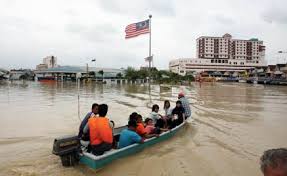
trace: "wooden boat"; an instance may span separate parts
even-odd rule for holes
[[[175,135],[187,122],[185,120],[183,123],[168,131],[161,133],[159,137],[155,137],[147,139],[141,144],[137,143],[120,149],[113,149],[104,153],[103,155],[97,156],[93,155],[92,153],[84,152],[79,151],[79,142],[77,142],[77,136],[70,136],[68,137],[55,139],[54,144],[53,153],[60,156],[62,161],[63,166],[69,166],[74,165],[77,159],[80,163],[85,165],[93,169],[99,169],[110,163],[115,160],[121,158],[134,154],[148,147],[160,142],[168,139]],[[114,130],[114,136],[117,142],[121,131],[127,127],[119,127]]]

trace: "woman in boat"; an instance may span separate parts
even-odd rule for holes
[[[170,104],[169,100],[165,100],[164,102],[164,106],[163,108],[165,112],[165,119],[164,117],[165,123],[165,127],[170,127],[172,124],[171,125],[172,121],[172,111],[173,109],[170,105]]]
[[[165,100],[164,103],[164,107],[163,108],[165,112],[165,116],[168,118],[171,118],[172,114],[172,110],[174,109],[170,106],[170,101],[169,100]]]
[[[150,113],[150,117],[153,121],[155,123],[155,127],[164,128],[165,124],[163,117],[158,113],[159,111],[159,106],[156,104],[155,103],[152,107],[152,112]]]
[[[144,138],[143,138],[139,135],[136,132],[137,122],[134,120],[130,120],[128,123],[128,128],[121,131],[123,132],[120,133],[119,144],[118,149],[126,147],[135,143],[142,143],[144,142]]]
[[[182,105],[181,101],[178,100],[176,103],[176,107],[173,109],[172,114],[172,128],[176,126],[177,125],[181,124],[185,118],[185,111]]]

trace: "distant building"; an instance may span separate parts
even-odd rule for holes
[[[57,58],[54,56],[48,56],[44,58],[43,59],[43,64],[45,64],[49,67],[47,68],[53,68],[57,66]]]
[[[36,70],[44,70],[48,69],[48,65],[46,64],[40,64],[36,66]]]
[[[259,67],[266,67],[265,56],[265,46],[263,45],[263,41],[256,39],[245,40],[233,39],[230,34],[226,34],[221,37],[210,37],[204,36],[200,37],[196,40],[197,46],[197,58],[183,58],[175,59],[170,61],[169,66],[170,71],[177,73],[181,75],[185,75],[191,72],[216,72],[220,71],[225,72],[242,72]]]
[[[40,64],[36,66],[36,70],[45,70],[49,68],[53,68],[57,67],[57,58],[54,56],[48,56],[44,58],[43,59],[43,63]]]
[[[10,69],[9,78],[10,80],[14,80],[25,79],[33,80],[34,78],[34,72],[33,74],[32,70],[28,69],[12,69],[11,71]]]
[[[81,75],[81,77],[92,77],[98,79],[117,79],[120,72],[123,77],[125,73],[123,69],[102,68],[89,67],[87,73],[87,67],[75,66],[60,66],[53,68],[49,68],[45,70],[38,70],[34,71],[38,80],[43,78],[48,77],[54,80],[75,80],[77,76],[77,74]]]
[[[252,60],[257,61],[264,60],[265,54],[265,46],[263,45],[263,41],[259,41],[257,38],[253,38],[249,40],[235,39],[234,40],[230,34],[226,34],[221,37],[212,37],[204,36],[200,37],[196,40],[197,44],[197,57],[199,58],[212,59],[224,59],[247,60]]]

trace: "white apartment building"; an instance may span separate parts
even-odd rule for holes
[[[258,67],[266,66],[265,58],[265,46],[263,45],[263,41],[259,41],[258,39],[242,40],[236,39],[232,39],[232,36],[230,34],[226,34],[221,37],[209,37],[205,36],[199,37],[196,41],[197,47],[196,52],[197,58],[183,58],[177,59],[170,61],[169,66],[170,70],[174,72],[183,75],[189,72],[216,71],[239,71],[237,72],[248,70],[253,68]]]
[[[48,68],[53,68],[57,66],[57,57],[53,56],[46,56],[48,57],[43,58],[43,64],[46,64]]]

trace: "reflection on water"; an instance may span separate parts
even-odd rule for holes
[[[80,115],[82,119],[89,110],[92,103],[107,103],[109,107],[108,117],[115,121],[117,126],[125,125],[130,113],[135,111],[141,113],[145,118],[150,113],[152,104],[158,104],[162,110],[164,100],[170,100],[173,107],[177,99],[177,95],[181,90],[185,93],[191,103],[194,120],[174,138],[150,148],[136,155],[116,161],[99,172],[100,175],[146,175],[146,168],[153,168],[148,175],[260,175],[258,167],[258,158],[265,149],[275,147],[286,147],[286,142],[287,132],[285,125],[287,121],[286,115],[287,89],[283,87],[242,84],[203,83],[201,87],[196,83],[190,86],[146,85],[104,85],[89,83],[83,83],[80,87]],[[74,168],[63,168],[58,157],[51,155],[51,147],[54,138],[63,135],[76,133],[80,122],[78,118],[78,91],[76,83],[70,82],[41,83],[37,82],[19,82],[0,82],[0,109],[1,113],[0,120],[0,173],[14,175],[94,175],[94,172],[81,165]]]

